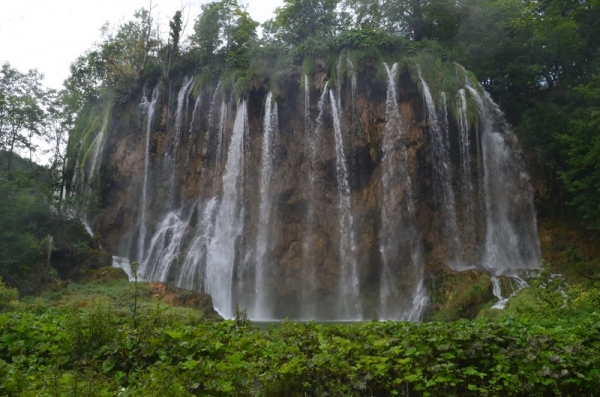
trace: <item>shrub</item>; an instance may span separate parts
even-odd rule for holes
[[[2,281],[2,279],[0,276],[0,312],[6,309],[9,307],[10,303],[18,299],[18,291],[15,289],[7,287]]]

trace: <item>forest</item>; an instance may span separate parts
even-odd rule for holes
[[[270,19],[260,25],[237,0],[223,0],[204,4],[200,15],[190,15],[187,5],[170,18],[167,35],[161,36],[153,2],[124,22],[101,27],[99,40],[73,62],[62,90],[46,89],[38,70],[20,71],[5,62],[0,72],[0,345],[0,395],[124,395],[394,395],[417,396],[466,395],[599,395],[600,319],[600,252],[597,242],[600,224],[600,0],[463,0],[285,0]],[[351,53],[361,71],[404,55],[455,63],[469,70],[502,109],[524,152],[535,195],[543,257],[542,270],[502,311],[492,309],[492,286],[487,275],[476,282],[470,273],[441,272],[431,299],[440,303],[423,323],[381,322],[335,325],[286,322],[260,330],[241,310],[233,320],[216,321],[201,311],[174,308],[150,298],[147,284],[104,272],[112,258],[99,246],[100,235],[89,235],[79,220],[102,205],[101,191],[76,191],[73,182],[81,146],[91,145],[90,126],[98,127],[104,114],[131,106],[148,87],[158,86],[171,93],[191,73],[198,83],[231,80],[237,100],[261,89],[282,90],[282,81],[291,70],[314,70],[316,58],[332,65],[340,52]],[[31,161],[42,139],[51,163],[42,167]],[[455,296],[451,304],[442,303],[443,294]]]

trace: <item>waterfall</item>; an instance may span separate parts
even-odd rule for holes
[[[127,274],[129,281],[135,281],[136,278],[134,276],[132,272],[131,266],[128,258],[116,256],[112,256],[112,267],[121,269]],[[138,276],[138,281],[140,281],[140,279]]]
[[[194,130],[198,128],[198,126],[200,119],[200,110],[202,101],[201,100],[202,94],[201,96],[201,92],[196,99],[192,114],[192,119],[189,125],[189,131],[188,138],[189,146],[186,157],[186,167],[189,166],[189,162],[191,157],[193,153],[197,153],[196,143],[191,144]]]
[[[221,82],[219,81],[212,96],[208,117],[208,126],[206,134],[204,147],[203,150],[202,155],[205,156],[209,147],[209,139],[211,135],[214,131],[214,127],[217,109],[217,97],[219,96],[221,87]]]
[[[188,249],[176,282],[177,287],[193,290],[206,290],[207,288],[205,277],[208,252],[212,239],[214,235],[215,219],[218,206],[218,197],[213,197],[203,207],[198,204],[195,206],[202,215],[199,221]]]
[[[460,181],[463,212],[462,216],[463,222],[462,241],[467,243],[472,246],[476,244],[476,237],[475,206],[476,200],[473,187],[471,169],[471,161],[469,131],[468,112],[467,102],[465,90],[461,88],[458,92],[459,99],[457,102],[457,106],[460,152]],[[455,270],[461,270],[459,266]],[[455,262],[454,266],[458,266]]]
[[[511,289],[511,293],[505,299],[502,295],[500,280],[498,277],[492,276],[491,279],[493,287],[493,295],[499,300],[491,308],[496,309],[503,310],[510,297],[516,296],[519,291],[529,286],[524,280],[517,276],[513,276],[508,278],[510,285]]]
[[[336,175],[339,197],[339,221],[340,233],[339,252],[341,276],[339,280],[340,284],[340,292],[338,304],[340,308],[338,314],[340,318],[357,320],[362,318],[362,311],[360,299],[360,289],[357,265],[356,245],[348,179],[348,174],[343,146],[337,101],[334,95],[330,90],[330,99],[333,119],[336,155]]]
[[[175,203],[176,183],[178,156],[181,138],[181,128],[183,116],[183,109],[185,104],[187,103],[189,91],[191,88],[194,79],[186,76],[179,91],[177,99],[177,105],[175,115],[175,124],[172,132],[173,136],[170,143],[170,151],[166,154],[170,161],[166,163],[168,167],[166,171],[169,179],[168,186],[168,194],[166,202],[166,209],[171,209]]]
[[[405,143],[401,117],[397,101],[396,87],[397,63],[390,68],[385,64],[388,77],[386,108],[386,122],[382,144],[382,182],[381,227],[379,235],[382,264],[380,274],[380,291],[379,318],[387,319],[419,320],[423,309],[427,304],[426,292],[423,283],[423,263],[421,241],[415,226],[415,212],[413,200],[412,183],[408,168],[408,155]]]
[[[304,319],[313,319],[317,317],[317,302],[315,298],[317,286],[317,281],[314,250],[315,246],[315,234],[316,230],[315,209],[315,204],[316,196],[315,185],[317,176],[316,173],[317,151],[320,144],[323,126],[324,107],[328,92],[328,82],[326,82],[318,103],[318,115],[316,121],[316,127],[313,135],[309,134],[310,129],[307,129],[306,140],[309,162],[308,167],[308,179],[309,185],[307,201],[307,211],[305,231],[305,237],[302,248],[302,262],[303,266],[302,270],[301,309],[300,315]],[[310,127],[310,119],[305,119],[305,129]],[[304,112],[308,113],[308,109]]]
[[[172,156],[175,160],[178,152],[181,136],[181,131],[182,121],[184,114],[182,111],[188,99],[190,89],[191,89],[194,78],[189,78],[185,76],[177,98],[177,106],[175,116],[174,137],[173,142],[174,142],[172,150],[173,150]]]
[[[304,78],[304,125],[305,133],[306,133],[311,130],[310,115],[310,92],[308,76],[305,73]]]
[[[235,119],[222,181],[222,196],[220,205],[215,218],[214,235],[209,245],[206,269],[206,292],[212,295],[214,305],[216,310],[225,318],[232,318],[234,314],[232,294],[234,269],[236,262],[236,243],[242,233],[244,225],[242,199],[243,201],[243,170],[244,138],[248,130],[247,107],[246,102],[242,101],[238,107]]]
[[[150,242],[146,255],[140,264],[139,272],[146,280],[167,282],[167,277],[172,267],[178,268],[179,257],[182,247],[182,240],[188,228],[189,223],[189,219],[183,219],[179,211],[169,211],[158,226]]]
[[[336,85],[335,83],[337,103],[336,104],[337,108],[340,112],[340,114],[342,110],[341,101],[341,90],[343,83],[344,80],[342,76],[342,72],[341,68],[342,64],[342,56],[340,55],[337,62],[336,69]]]
[[[141,212],[139,223],[138,252],[137,253],[138,261],[142,262],[144,258],[145,248],[145,242],[147,230],[147,200],[148,184],[150,164],[150,146],[151,132],[154,115],[159,92],[157,87],[152,92],[152,98],[149,103],[144,95],[141,104],[142,109],[146,114],[146,129],[145,146],[144,169],[144,173],[142,189]]]
[[[105,137],[108,124],[108,120],[105,120],[102,126],[100,132],[96,136],[92,144],[93,152],[88,174],[86,180],[89,186],[92,180],[96,175],[99,168],[101,164],[103,151],[105,146]]]
[[[262,320],[285,317],[307,320],[360,320],[369,318],[420,321],[429,304],[425,263],[442,262],[457,270],[474,267],[489,271],[492,277],[521,275],[523,270],[536,268],[540,258],[531,189],[517,142],[497,106],[473,79],[451,96],[431,90],[438,85],[421,74],[409,85],[410,70],[399,71],[398,64],[384,64],[387,76],[384,109],[383,82],[371,85],[361,73],[361,86],[357,82],[357,66],[346,55],[338,58],[335,89],[322,71],[288,80],[294,91],[282,92],[281,100],[275,101],[275,93],[251,90],[248,101],[233,102],[229,81],[191,97],[192,78],[185,78],[169,115],[159,109],[158,89],[143,94],[140,105],[139,130],[137,134],[118,132],[108,138],[108,117],[101,128],[86,136],[76,173],[77,191],[91,193],[100,170],[115,169],[115,185],[103,197],[109,208],[95,223],[119,257],[114,265],[127,269],[127,259],[140,261],[139,275],[145,280],[169,282],[182,288],[209,293],[218,312],[225,318],[233,318],[236,308],[246,310],[251,319]],[[122,226],[111,230],[110,216],[124,213]],[[421,98],[404,98],[401,89],[411,91],[420,86]],[[120,145],[103,153],[105,141]],[[154,147],[166,157],[154,160]],[[137,145],[126,162],[121,157]],[[418,114],[409,107],[419,101]],[[138,199],[120,200],[126,194]],[[162,126],[172,120],[168,131]],[[502,277],[502,289],[508,285]]]
[[[493,295],[499,300],[492,307],[492,308],[497,309],[504,309],[505,305],[508,300],[508,298],[503,298],[502,294],[501,293],[501,289],[500,280],[496,277],[491,277],[491,279],[493,287]]]
[[[423,91],[423,95],[426,105],[429,126],[430,140],[434,173],[434,190],[440,202],[443,216],[442,220],[443,228],[443,237],[448,245],[449,257],[451,263],[455,263],[459,258],[462,249],[458,234],[458,230],[455,206],[455,200],[452,182],[452,165],[450,161],[450,152],[449,141],[447,131],[447,115],[445,103],[445,93],[441,95],[443,106],[443,123],[441,126],[438,117],[436,107],[429,88],[426,82],[423,78],[419,69],[419,78],[421,82]]]
[[[267,96],[263,124],[263,135],[260,176],[259,217],[256,244],[255,277],[255,303],[250,316],[255,319],[270,319],[273,315],[267,310],[271,306],[267,300],[268,295],[265,280],[265,274],[267,271],[267,265],[270,261],[267,255],[270,240],[272,239],[270,221],[272,206],[271,181],[273,170],[273,135],[277,133],[278,123],[278,118],[277,103],[274,102],[271,91]]]
[[[84,196],[90,196],[94,190],[93,185],[98,182],[96,180],[102,163],[102,159],[104,151],[106,138],[106,132],[108,128],[108,118],[106,118],[100,130],[96,135],[91,145],[91,153],[88,151],[84,157],[81,182],[80,193],[86,200],[90,199]],[[83,213],[80,219],[89,235],[93,236],[93,230],[91,226],[90,213]],[[87,160],[91,156],[91,160]],[[89,162],[89,167],[86,166]]]
[[[226,102],[222,100],[220,108],[220,113],[218,128],[218,144],[216,154],[216,165],[215,170],[218,171],[222,162],[222,157],[223,147],[225,144],[227,124],[228,108]]]
[[[193,131],[199,121],[200,115],[200,110],[202,102],[201,99],[201,94],[198,94],[198,96],[195,102],[194,108],[192,114],[192,119],[190,123],[189,129],[189,133],[192,134]]]
[[[358,84],[357,79],[357,75],[352,62],[349,58],[346,58],[347,62],[347,65],[349,69],[352,73],[351,78],[351,92],[352,108],[356,110],[357,92],[357,86]]]
[[[482,97],[476,89],[471,86],[465,86],[478,105],[481,120],[480,135],[483,170],[483,185],[485,208],[485,244],[481,265],[493,275],[516,275],[519,270],[539,268],[540,252],[532,193],[522,156],[516,145],[516,140],[497,106],[487,94]]]

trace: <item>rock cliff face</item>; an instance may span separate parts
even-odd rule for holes
[[[495,103],[458,67],[452,65],[457,83],[444,91],[428,87],[444,87],[439,78],[423,77],[418,68],[382,65],[375,71],[355,73],[351,61],[342,59],[331,73],[319,61],[310,76],[292,72],[278,82],[276,89],[257,88],[237,101],[232,83],[219,82],[201,86],[190,77],[173,83],[171,92],[158,88],[143,95],[138,104],[114,110],[92,156],[78,168],[79,181],[100,181],[101,211],[93,217],[92,228],[102,236],[101,244],[112,253],[139,262],[143,277],[211,294],[216,308],[223,317],[232,317],[236,308],[245,309],[252,319],[292,318],[349,320],[375,318],[419,320],[427,307],[427,263],[442,263],[456,270],[477,268],[495,275],[515,275],[539,265],[539,248],[531,190],[518,146]]]

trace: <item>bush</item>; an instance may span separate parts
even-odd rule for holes
[[[10,303],[18,299],[18,291],[15,289],[7,287],[2,281],[2,279],[0,276],[0,311],[7,309],[10,305]]]

